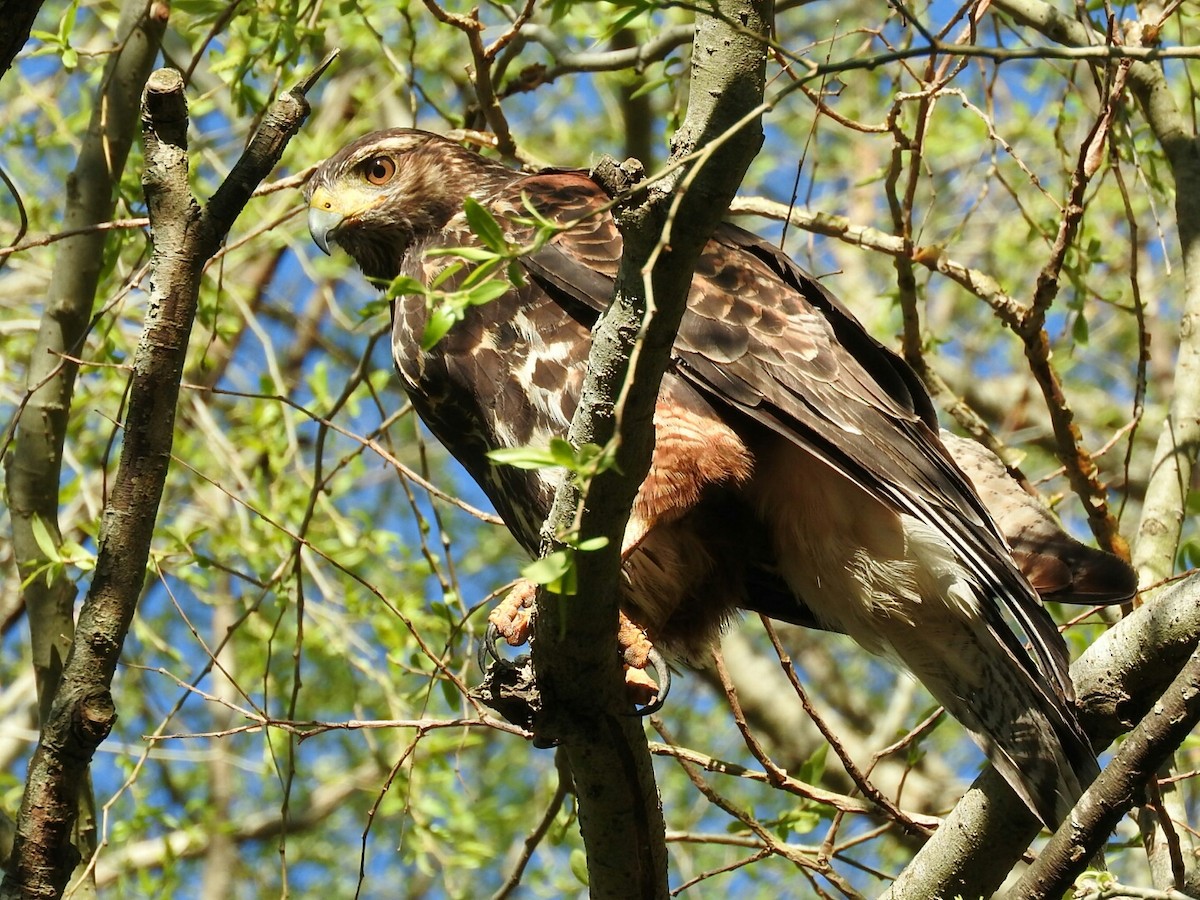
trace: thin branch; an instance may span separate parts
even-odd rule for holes
[[[533,830],[524,840],[520,856],[502,887],[492,895],[492,900],[506,900],[518,887],[525,869],[537,848],[545,837],[557,816],[568,793],[568,782],[560,775],[554,793],[544,813]]]
[[[1081,145],[1069,190],[1069,196],[1049,258],[1038,275],[1034,294],[1017,331],[1025,345],[1025,354],[1035,379],[1042,391],[1056,440],[1056,452],[1072,488],[1083,504],[1090,526],[1100,546],[1128,560],[1129,549],[1108,506],[1106,486],[1100,482],[1096,463],[1084,446],[1082,436],[1064,391],[1060,376],[1051,361],[1050,340],[1045,328],[1045,317],[1058,292],[1062,267],[1083,219],[1085,192],[1100,164],[1114,113],[1120,104],[1129,64],[1123,60],[1109,87],[1102,110]]]
[[[710,772],[768,784],[808,800],[828,806],[840,812],[868,815],[876,813],[878,808],[871,802],[829,791],[802,781],[784,773],[780,776],[747,768],[694,750],[675,745],[651,742],[650,751],[656,756],[665,756],[688,762]],[[915,812],[904,812],[903,815],[924,830],[934,830],[942,821],[937,817]]]
[[[859,790],[882,811],[898,823],[907,831],[929,833],[928,827],[913,820],[872,784],[850,757],[841,741],[816,710],[799,680],[789,655],[785,651],[769,619],[764,616],[760,616],[783,670],[793,690],[810,718],[820,731]]]
[[[981,270],[971,268],[951,258],[937,247],[907,247],[903,238],[872,227],[853,223],[847,218],[833,214],[789,207],[785,204],[759,197],[744,197],[734,200],[729,211],[734,214],[751,214],[788,222],[811,233],[832,237],[854,246],[895,256],[910,254],[914,261],[933,271],[941,273],[989,305],[1004,324],[1014,327],[1025,313],[1023,305],[1006,293],[995,279]]]

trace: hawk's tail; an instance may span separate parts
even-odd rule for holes
[[[942,705],[967,728],[988,758],[1030,810],[1052,831],[1062,822],[1099,771],[1097,760],[1068,702],[1051,691],[1013,655],[1006,640],[981,623],[969,640],[974,646],[956,646],[948,654],[946,645],[895,647],[906,664]]]

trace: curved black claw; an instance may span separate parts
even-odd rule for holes
[[[477,661],[481,670],[487,672],[490,666],[495,665],[513,668],[519,668],[525,664],[529,658],[528,654],[523,654],[511,659],[503,655],[498,645],[501,635],[497,626],[489,620],[485,633],[477,651]]]
[[[647,668],[651,671],[655,680],[659,686],[658,694],[654,701],[635,710],[634,716],[643,717],[651,715],[659,711],[664,705],[671,686],[671,672],[666,660],[656,648],[651,648],[647,658]]]

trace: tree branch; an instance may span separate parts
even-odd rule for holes
[[[56,544],[60,543],[58,513],[62,450],[77,366],[71,357],[78,357],[89,327],[107,236],[103,231],[87,231],[64,241],[60,246],[27,375],[28,397],[18,424],[12,453],[7,461],[6,484],[12,519],[15,556],[23,581],[47,562],[33,535],[34,519],[46,526]],[[166,22],[166,8],[155,6],[148,16],[145,0],[125,0],[116,32],[121,51],[111,55],[76,165],[67,182],[64,230],[85,230],[110,219],[115,206],[116,186],[132,143],[140,93],[154,61]],[[24,598],[30,622],[33,659],[44,717],[73,632],[74,585],[62,573],[51,580],[36,578],[25,587]]]
[[[1194,130],[1175,103],[1162,68],[1147,62],[1132,62],[1127,68],[1127,83],[1166,156],[1175,184],[1175,211],[1182,259],[1183,293],[1169,409],[1154,452],[1131,558],[1143,586],[1156,583],[1172,575],[1186,511],[1186,498],[1200,449],[1200,162]],[[1100,35],[1040,0],[999,0],[993,6],[1061,44],[1082,47],[1099,43]],[[1176,882],[1175,867],[1169,853],[1158,852],[1174,845],[1167,836],[1154,833],[1154,817],[1144,818],[1144,836],[1156,882],[1161,886]],[[1163,797],[1168,807],[1178,805],[1172,789]],[[1197,878],[1195,865],[1188,865],[1190,879]]]
[[[570,598],[543,592],[538,601],[533,657],[548,711],[543,736],[562,741],[575,780],[593,897],[667,896],[664,828],[643,728],[629,713],[613,643],[616,635],[622,540],[635,495],[649,467],[653,436],[652,413],[699,254],[727,208],[763,138],[758,116],[745,117],[761,105],[765,84],[764,36],[769,26],[769,6],[761,0],[720,0],[712,13],[698,12],[693,57],[692,88],[687,118],[674,140],[673,161],[697,157],[653,185],[641,202],[619,206],[617,221],[625,242],[612,304],[594,329],[588,373],[568,438],[575,444],[615,445],[617,465],[593,478],[583,490],[568,480],[560,486],[546,528],[546,550],[566,549],[562,539],[573,532],[583,539],[606,537],[604,549],[575,555],[580,593]]]
[[[1200,576],[1192,576],[1134,611],[1102,636],[1071,667],[1085,729],[1096,747],[1105,747],[1143,717],[1195,651],[1200,632]],[[997,889],[1037,833],[1040,826],[999,775],[990,767],[980,775],[940,828],[897,879],[883,900],[921,900],[936,896],[987,896]]]
[[[0,20],[6,24],[0,31],[0,77],[8,71],[13,61],[28,39],[37,15],[42,5],[42,0],[0,0]]]
[[[39,718],[45,722],[73,635],[76,588],[63,567],[52,567],[36,578],[33,574],[49,563],[35,536],[40,525],[55,546],[61,546],[59,507],[63,447],[78,364],[72,359],[79,356],[90,325],[107,236],[103,231],[72,237],[59,247],[27,374],[25,403],[16,422],[13,450],[6,460],[6,486],[12,526],[14,555],[23,586],[21,599],[29,619],[31,651],[39,701]],[[124,0],[116,30],[117,51],[109,57],[75,167],[67,180],[63,225],[67,230],[86,228],[111,219],[115,206],[118,185],[133,138],[139,94],[156,56],[167,19],[167,7],[142,0]],[[95,819],[90,784],[79,780],[73,840],[89,854],[95,849]]]
[[[256,184],[274,167],[288,141],[308,115],[302,88],[286,93],[272,106],[247,149],[205,209],[200,207],[188,189],[186,144],[187,114],[182,75],[173,70],[158,70],[147,81],[142,116],[146,153],[145,188],[155,244],[150,296],[143,334],[135,356],[119,470],[104,512],[94,577],[79,617],[78,630],[29,769],[10,866],[0,890],[3,899],[60,897],[79,854],[70,844],[70,828],[75,815],[75,800],[92,755],[111,729],[116,713],[110,691],[113,674],[144,583],[149,550],[171,450],[176,401],[204,263],[215,251]]]
[[[1132,558],[1143,585],[1157,582],[1172,574],[1184,516],[1184,498],[1200,448],[1200,156],[1196,151],[1196,137],[1174,101],[1162,70],[1148,62],[1135,62],[1129,67],[1127,82],[1156,138],[1164,149],[1175,183],[1176,217],[1182,256],[1184,293],[1179,331],[1180,339],[1171,396],[1171,406],[1156,449]],[[1101,36],[1040,0],[997,0],[992,6],[1049,38],[1072,47],[1086,47],[1100,41]]]
[[[1008,895],[1013,900],[1035,900],[1062,896],[1088,865],[1120,820],[1139,799],[1141,788],[1183,741],[1200,720],[1200,652],[1194,652],[1162,697],[1128,736],[1101,775],[1086,792],[1070,815]]]

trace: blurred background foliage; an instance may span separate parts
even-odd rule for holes
[[[162,59],[187,75],[193,190],[207,198],[229,171],[264,107],[335,46],[342,56],[311,95],[315,111],[275,174],[286,186],[254,199],[205,276],[147,589],[113,689],[121,718],[92,769],[104,821],[96,872],[111,897],[266,897],[271,896],[449,897],[582,895],[580,848],[570,797],[562,798],[553,754],[481,721],[462,689],[479,680],[474,652],[492,595],[515,577],[524,560],[503,529],[475,514],[483,496],[415,422],[388,360],[386,311],[344,255],[322,256],[307,238],[296,177],[363,132],[390,126],[487,130],[475,93],[479,70],[465,33],[433,15],[433,1],[175,0],[162,43]],[[1028,303],[1055,238],[1080,147],[1098,115],[1098,86],[1088,65],[1064,59],[928,58],[868,60],[923,43],[922,35],[887,6],[834,1],[778,3],[769,95],[787,87],[766,118],[767,140],[741,194],[836,217],[882,236],[908,233],[912,245],[991,276],[1010,297]],[[1132,104],[1119,107],[1048,322],[1053,354],[1087,447],[1096,452],[1123,532],[1132,536],[1172,380],[1182,289],[1172,183],[1158,142]],[[537,7],[488,68],[522,161],[585,168],[607,153],[660,164],[686,102],[690,15],[684,3],[558,1]],[[0,423],[13,422],[27,397],[26,373],[53,268],[73,169],[116,37],[118,0],[45,5],[32,38],[0,84],[0,162],[16,190],[0,192],[0,241],[17,247],[0,258]],[[115,471],[128,366],[141,329],[150,249],[136,143],[122,174],[67,430],[58,525],[75,550],[56,565],[85,591],[106,489]],[[1022,345],[981,299],[939,273],[916,267],[921,346],[930,365],[990,426],[1079,537],[1086,522],[1058,467],[1044,399],[1029,373]],[[807,896],[817,882],[782,855],[764,854],[743,823],[718,807],[665,751],[657,764],[671,843],[672,884],[693,896]],[[926,693],[839,637],[787,629],[783,638],[814,700],[862,767],[934,709]],[[835,852],[834,869],[866,897],[876,894],[913,853],[914,840],[870,815],[845,816],[746,778],[705,774],[712,789],[802,853]],[[723,651],[753,729],[788,772],[841,792],[851,785],[785,685],[759,622],[731,632]],[[898,347],[903,324],[893,255],[763,217],[742,223],[775,239],[846,301],[879,339]],[[36,705],[7,509],[0,506],[0,810],[13,817],[36,736]],[[981,760],[956,723],[946,722],[881,762],[874,777],[907,810],[944,813]],[[754,768],[712,671],[682,676],[661,716],[662,742]],[[981,11],[974,43],[1004,51],[1046,43],[996,10]],[[926,29],[954,37],[977,10],[936,1],[912,9]],[[1195,109],[1195,61],[1163,62],[1179,108]],[[504,35],[517,10],[493,1],[478,7],[484,45]],[[1178,45],[1196,24],[1196,3],[1172,4],[1160,40]],[[1135,429],[1140,322],[1150,340],[1143,425]],[[1143,878],[1145,863],[1131,850],[1112,859],[1122,877]],[[848,62],[842,71],[794,85],[812,64]],[[1181,569],[1200,557],[1194,527],[1179,546]],[[1102,625],[1068,631],[1076,652]],[[644,58],[621,65],[613,54],[640,46]],[[474,5],[452,0],[441,11],[467,17]],[[1077,13],[1104,25],[1096,3]],[[520,875],[525,844],[537,847]]]

